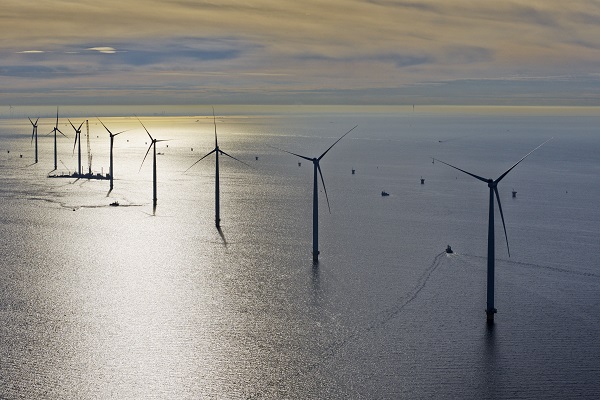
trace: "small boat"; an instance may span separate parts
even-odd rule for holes
[[[387,191],[382,191],[381,194],[381,196],[389,196],[389,193],[385,192]]]
[[[120,205],[118,201],[113,201],[115,202],[110,203],[110,207],[111,206],[115,207]]]
[[[445,253],[452,254],[453,252],[453,250],[452,250],[450,245],[447,245],[447,247],[445,251],[447,252]]]

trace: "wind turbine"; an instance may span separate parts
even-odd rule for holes
[[[335,145],[344,137],[357,127],[359,125],[356,125],[337,140],[323,153],[317,158],[312,158],[308,157],[281,149],[278,149],[306,160],[312,162],[314,167],[313,198],[313,262],[318,262],[319,251],[318,248],[318,184],[317,171],[320,176],[326,197],[328,208],[330,213],[330,207],[327,193],[320,165],[321,160],[331,149]]]
[[[81,177],[82,174],[81,169],[81,139],[80,141],[81,130],[82,126],[85,121],[81,123],[79,127],[75,129],[75,127],[70,120],[71,119],[67,119],[75,131],[75,138],[73,152],[74,152],[75,147],[79,141],[78,152],[78,167],[77,169],[78,173],[78,177]]]
[[[207,154],[202,157],[189,167],[185,172],[186,172],[202,160],[213,153],[215,153],[215,208],[215,223],[217,228],[220,228],[220,200],[219,177],[219,154],[229,157],[248,166],[249,165],[238,159],[221,150],[218,145],[217,133],[216,124],[216,119],[213,106],[213,119],[215,135],[215,148]]]
[[[113,175],[114,177],[113,168],[113,151],[114,137],[120,134],[125,132],[126,131],[122,131],[114,134],[104,125],[102,121],[98,119],[104,127],[109,134],[110,138],[110,162],[109,166],[110,186],[110,190],[108,191],[112,191],[113,187]],[[156,194],[155,197],[156,199]]]
[[[57,160],[58,162],[57,155],[57,132],[61,132],[59,133],[66,137],[67,137],[58,127],[58,108],[57,106],[56,122],[55,126],[49,133],[49,134],[54,133],[54,170],[57,170]]]
[[[33,142],[35,136],[35,163],[39,162],[38,161],[38,137],[37,132],[39,117],[36,119],[35,124],[28,116],[28,118],[32,125],[33,130],[32,131],[32,137],[31,141]]]
[[[447,163],[438,159],[433,159],[471,176],[483,182],[487,183],[489,190],[489,205],[488,240],[487,263],[487,303],[486,314],[488,323],[493,323],[494,319],[494,315],[497,311],[494,305],[494,286],[495,264],[495,247],[494,224],[494,195],[496,197],[503,225],[507,247],[507,251],[510,258],[510,253],[506,229],[499,194],[497,187],[498,183],[514,168],[522,161],[532,153],[548,142],[551,138],[541,144],[528,153],[495,180],[491,179],[487,179],[464,170]]]
[[[148,131],[139,118],[137,119],[144,128],[151,140],[150,146],[149,147],[144,158],[140,167],[140,171],[148,154],[152,148],[154,148],[153,155],[153,208],[156,209],[157,201],[157,184],[156,161],[156,143],[165,141],[169,140],[158,140],[153,138]]]

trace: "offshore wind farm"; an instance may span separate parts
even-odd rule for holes
[[[598,239],[600,187],[594,183],[600,170],[599,116],[595,108],[427,107],[297,107],[217,105],[214,114],[209,106],[165,107],[165,113],[135,109],[117,116],[110,109],[60,106],[60,120],[55,108],[14,106],[12,118],[0,119],[1,282],[0,398],[44,398],[479,398],[484,399],[597,397],[600,351]],[[106,181],[80,178],[46,179],[57,162],[82,165],[72,139],[56,141],[41,134],[38,163],[33,163],[32,126],[59,134],[71,125],[70,121],[89,120],[89,132],[83,134],[93,150],[94,168],[111,177],[110,190]],[[491,308],[486,309],[490,228],[507,239],[495,242],[494,324],[485,323]],[[199,161],[214,153],[242,160],[222,165]],[[318,264],[310,256],[314,222],[319,229]],[[323,208],[331,202],[331,210],[314,217],[315,202]],[[154,169],[140,167],[153,149]],[[502,224],[492,224],[497,201]],[[473,178],[487,182],[489,190],[478,189]],[[319,168],[323,159],[327,188]],[[215,199],[226,215],[221,221]],[[381,187],[391,194],[382,198]],[[454,253],[443,251],[449,243]]]

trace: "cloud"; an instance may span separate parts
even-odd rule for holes
[[[91,47],[86,49],[87,50],[96,51],[100,53],[109,54],[114,54],[118,51],[112,47]]]
[[[476,46],[459,46],[453,45],[445,49],[445,53],[443,57],[444,62],[454,64],[461,64],[461,65],[494,61],[494,51],[488,48]]]
[[[62,66],[55,66],[51,67],[47,66],[25,65],[13,65],[11,66],[0,66],[0,76],[7,77],[47,79],[55,78],[58,76],[78,76],[83,74],[83,72],[75,70],[71,68]]]
[[[450,101],[460,102],[459,86],[473,91],[476,84],[491,88],[485,83],[514,76],[563,76],[568,73],[585,78],[599,70],[600,3],[583,0],[572,0],[566,8],[563,3],[514,0],[507,2],[490,2],[471,0],[308,0],[301,2],[290,0],[258,0],[250,2],[231,0],[133,0],[103,4],[90,0],[71,2],[47,0],[38,3],[33,14],[29,3],[17,0],[4,0],[0,30],[0,73],[4,75],[3,88],[37,84],[41,90],[54,90],[58,84],[78,88],[83,80],[88,87],[112,89],[126,84],[132,92],[149,93],[147,82],[151,81],[157,93],[165,94],[157,88],[197,88],[205,93],[246,93],[250,91],[277,92],[284,96],[314,94],[315,100],[335,97],[318,90],[329,90],[333,93],[352,93],[353,98],[361,98],[356,90],[370,91],[363,98],[370,102],[378,92],[387,102],[391,94],[383,89],[414,85],[431,99],[433,88],[450,97]],[[517,94],[519,84],[532,88],[531,84],[522,80],[508,86]],[[463,82],[453,86],[447,82]],[[544,82],[552,87],[554,81]]]
[[[307,53],[309,54],[300,54],[293,56],[295,60],[310,61],[321,61],[345,63],[355,63],[371,61],[374,62],[390,63],[400,68],[425,64],[433,62],[433,57],[428,55],[422,55],[395,53],[371,54],[366,54],[351,56],[330,56],[323,54]]]

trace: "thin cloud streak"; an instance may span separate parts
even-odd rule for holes
[[[516,0],[508,2],[409,0],[345,0],[315,1],[267,0],[245,1],[140,0],[95,2],[83,0],[76,3],[46,0],[33,3],[16,0],[6,0],[0,13],[0,32],[4,39],[0,44],[0,72],[5,90],[0,95],[0,102],[15,103],[14,98],[36,86],[40,92],[58,91],[61,85],[69,87],[89,86],[119,94],[118,87],[126,85],[131,93],[148,93],[145,84],[150,80],[158,88],[196,88],[198,95],[236,93],[232,98],[239,102],[238,92],[262,94],[246,99],[275,98],[313,94],[313,101],[353,101],[378,102],[376,94],[385,92],[381,102],[389,102],[395,90],[397,103],[435,101],[473,102],[473,97],[461,95],[460,84],[473,91],[471,82],[515,82],[514,77],[575,76],[591,85],[598,85],[596,74],[600,66],[600,23],[600,3],[578,0],[569,3]],[[416,87],[433,87],[435,82],[448,89],[437,94],[427,91],[420,101],[412,91]],[[554,96],[544,91],[539,100],[561,102],[560,94],[566,90],[563,82]],[[575,85],[564,97],[564,102],[576,104]],[[523,101],[522,92],[512,85],[517,101]],[[493,101],[494,88],[484,85],[490,92],[485,101]],[[556,82],[543,78],[550,90]],[[112,101],[128,102],[124,94]],[[523,78],[517,81],[526,87],[530,79]],[[81,90],[79,96],[88,96],[90,92]],[[189,101],[187,91],[180,101]],[[405,97],[410,86],[410,100]],[[534,95],[526,101],[537,101]],[[345,98],[350,91],[353,99]],[[285,101],[295,103],[291,97]]]

